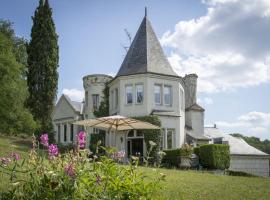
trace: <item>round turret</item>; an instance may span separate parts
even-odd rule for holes
[[[88,75],[84,77],[83,78],[83,84],[85,92],[85,108],[84,110],[85,118],[94,118],[94,113],[93,115],[94,110],[99,108],[100,102],[102,101],[103,95],[103,91],[105,87],[105,85],[108,81],[112,80],[112,77],[108,75],[102,74],[94,74],[92,75]]]

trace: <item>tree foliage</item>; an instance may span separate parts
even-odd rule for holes
[[[25,101],[28,95],[26,82],[25,78],[26,66],[26,61],[27,57],[25,41],[23,39],[16,36],[12,28],[12,24],[8,21],[1,20],[0,23],[0,92],[1,96],[0,101],[0,133],[14,134],[21,133],[32,134],[34,130],[36,125],[30,112],[25,106]]]
[[[52,17],[52,11],[49,5],[48,0],[40,0],[37,8],[33,17],[33,24],[31,32],[31,39],[27,49],[28,55],[28,67],[27,80],[29,92],[28,105],[33,115],[35,120],[37,120],[40,126],[36,133],[48,132],[50,140],[53,140],[53,133],[52,118],[51,118],[56,98],[58,81],[58,72],[57,72],[59,56],[58,47],[58,42],[57,44],[58,37],[55,30],[55,26]]]
[[[100,104],[99,109],[94,111],[94,115],[97,117],[102,117],[109,116],[109,87],[107,82],[105,85],[105,87],[103,91],[103,98]]]
[[[241,134],[237,133],[233,133],[235,134],[231,134],[232,136],[241,138],[245,140],[248,144],[266,153],[270,154],[270,140],[266,139],[262,141],[263,140],[259,140],[261,139],[256,137],[251,137],[245,136]]]

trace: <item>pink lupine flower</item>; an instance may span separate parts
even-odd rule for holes
[[[72,165],[71,164],[67,164],[69,165],[65,166],[64,171],[65,169],[66,174],[70,177],[74,179],[76,176],[75,171]]]
[[[78,144],[80,148],[84,148],[86,143],[86,133],[84,131],[80,131],[77,135]]]
[[[48,135],[49,134],[45,133],[41,135],[40,138],[40,143],[46,147],[48,147],[49,143],[48,142]]]
[[[112,158],[116,159],[120,159],[125,157],[125,152],[126,151],[123,150],[119,151],[115,153],[112,154]]]
[[[12,158],[16,160],[16,161],[20,159],[20,155],[17,153],[11,153],[10,156]]]
[[[58,149],[57,145],[53,144],[52,144],[48,146],[49,156],[50,159],[54,159],[53,158],[58,155]]]

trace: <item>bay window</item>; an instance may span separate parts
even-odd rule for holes
[[[164,86],[164,105],[171,106],[172,104],[172,90],[171,86]]]

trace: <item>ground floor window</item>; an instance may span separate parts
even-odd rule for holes
[[[161,149],[174,149],[176,147],[175,142],[175,129],[168,128],[164,128],[161,134],[161,139],[160,137],[161,144],[160,142]]]
[[[64,142],[68,141],[67,140],[67,125],[65,123],[64,128]]]
[[[61,126],[60,123],[57,127],[58,129],[57,133],[58,131],[58,143],[62,142],[61,141]]]
[[[74,137],[73,134],[74,136],[74,125],[72,124],[70,124],[70,141],[73,141]]]

